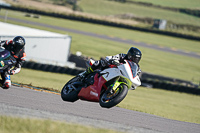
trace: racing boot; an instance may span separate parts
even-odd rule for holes
[[[5,80],[2,86],[2,88],[7,89],[11,87],[11,84],[10,75],[6,75]]]
[[[93,72],[93,69],[90,67],[92,66],[89,67],[83,72],[79,74],[79,76],[82,80],[83,79],[89,74]]]

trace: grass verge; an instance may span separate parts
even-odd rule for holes
[[[65,123],[65,122],[49,120],[37,119],[21,118],[4,116],[0,116],[0,133],[41,133],[95,133],[93,132],[98,133],[119,133],[121,132],[105,129],[95,128],[90,126],[86,126],[70,123]]]

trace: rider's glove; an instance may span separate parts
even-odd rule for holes
[[[119,61],[111,59],[109,61],[110,64],[118,66],[119,65],[120,65]]]
[[[15,73],[15,71],[13,70],[8,70],[8,74],[10,75],[14,75]]]
[[[105,67],[109,65],[109,62],[107,60],[103,59],[101,59],[100,62],[102,67]]]

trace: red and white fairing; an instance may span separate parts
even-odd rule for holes
[[[141,83],[139,76],[138,77],[137,72],[138,66],[134,63],[130,61],[125,60],[125,63],[118,66],[116,67],[118,68],[109,68],[102,71],[101,73],[105,80],[108,81],[116,77],[121,77],[125,79],[126,79],[127,83],[132,87],[135,87],[132,89],[135,89],[142,84]]]

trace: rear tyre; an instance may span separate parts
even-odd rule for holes
[[[108,108],[110,108],[120,103],[126,96],[128,92],[128,87],[126,85],[122,84],[120,84],[117,89],[113,92],[112,93],[110,92],[112,88],[106,90],[105,93],[104,93],[101,95],[99,103],[101,107]]]
[[[79,80],[79,77],[74,77],[74,78],[70,80],[70,81],[65,84],[61,92],[61,97],[63,101],[75,102],[76,101],[80,98],[78,98],[78,93],[71,84],[74,82]]]

